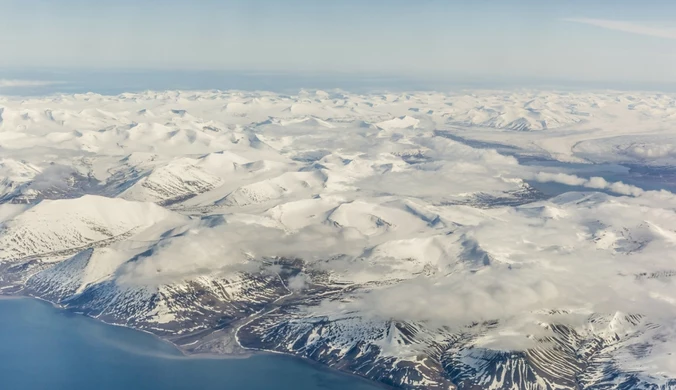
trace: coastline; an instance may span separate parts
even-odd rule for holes
[[[349,371],[340,370],[316,361],[304,357],[282,352],[271,350],[250,348],[241,346],[237,337],[235,340],[238,346],[247,353],[239,354],[211,353],[206,352],[191,353],[180,346],[165,338],[149,331],[128,326],[121,324],[110,323],[95,317],[90,316],[80,312],[73,311],[59,304],[34,295],[24,295],[19,292],[18,294],[4,294],[0,293],[0,300],[34,300],[47,304],[61,312],[76,315],[86,319],[95,321],[101,324],[123,328],[150,335],[155,339],[172,347],[178,354],[174,356],[172,355],[156,355],[157,358],[179,360],[183,359],[196,360],[230,360],[247,359],[254,356],[282,356],[313,368],[317,370],[339,375],[359,380],[372,386],[384,389],[395,390],[396,388],[381,382],[375,381]]]

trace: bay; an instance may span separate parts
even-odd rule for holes
[[[130,329],[108,325],[90,318],[60,310],[45,302],[23,299],[0,299],[0,390],[78,390],[82,389],[111,390],[185,390],[261,390],[265,389],[294,390],[373,390],[381,388],[364,380],[324,369],[292,357],[270,354],[255,354],[251,357],[234,359],[184,357],[174,346],[148,334]]]

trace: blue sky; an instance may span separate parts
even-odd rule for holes
[[[118,0],[0,0],[0,68],[11,69],[43,68],[80,69],[137,69],[241,71],[378,74],[446,79],[487,78],[494,80],[559,80],[676,83],[676,3],[672,1],[529,1],[501,1],[297,0],[245,0],[239,1],[191,0]]]

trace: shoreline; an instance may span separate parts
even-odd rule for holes
[[[47,304],[62,313],[67,313],[98,322],[107,326],[119,327],[146,334],[170,346],[179,353],[175,356],[169,355],[156,355],[157,358],[165,359],[188,360],[218,360],[247,359],[254,356],[282,356],[285,358],[291,359],[311,367],[317,370],[335,374],[360,380],[373,386],[384,389],[395,390],[396,388],[381,382],[375,381],[349,371],[340,370],[308,358],[287,353],[271,350],[250,348],[241,346],[238,339],[235,336],[235,341],[240,348],[247,352],[240,354],[204,353],[192,353],[187,351],[171,341],[161,336],[146,330],[134,328],[126,325],[110,323],[100,319],[85,314],[70,310],[63,306],[40,297],[31,295],[13,294],[2,294],[0,291],[0,300],[33,300]]]

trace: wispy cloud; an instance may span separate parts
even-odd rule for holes
[[[0,79],[0,88],[16,88],[33,87],[37,87],[48,86],[57,84],[61,84],[63,83],[58,81],[38,80],[33,80],[11,79]]]
[[[600,19],[582,18],[568,18],[563,20],[565,21],[590,25],[607,29],[642,35],[658,37],[669,39],[676,39],[676,29],[672,28],[664,28],[647,26],[631,22]]]

